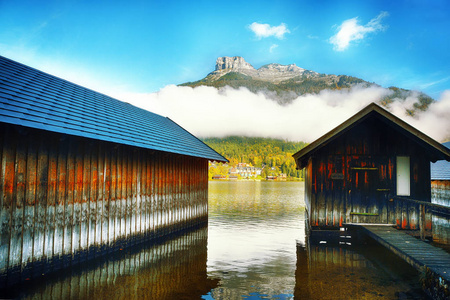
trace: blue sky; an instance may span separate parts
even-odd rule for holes
[[[213,70],[216,58],[220,56],[242,56],[256,68],[268,63],[295,64],[301,67],[323,73],[352,75],[382,85],[422,90],[437,99],[444,90],[450,89],[450,5],[448,1],[230,1],[223,2],[205,1],[25,1],[0,0],[0,54],[64,78],[104,89],[112,88],[140,92],[155,92],[169,84],[177,84],[202,78]],[[250,24],[266,24],[266,35],[256,35]],[[332,37],[345,28],[348,35],[341,33],[341,44],[332,44]],[[286,32],[277,36],[274,32],[283,25]]]

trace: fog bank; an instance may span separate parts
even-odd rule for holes
[[[235,89],[228,87],[218,90],[212,87],[201,86],[195,88],[170,85],[156,93],[146,94],[120,94],[115,97],[147,110],[170,118],[193,134],[199,137],[223,137],[231,135],[237,135],[280,138],[295,141],[312,142],[335,127],[372,102],[376,102],[393,92],[381,87],[356,87],[351,90],[325,90],[319,93],[300,96],[287,105],[282,106],[261,92],[257,94],[251,92],[245,88]],[[403,120],[440,142],[450,136],[450,91],[446,91],[437,102],[431,105],[428,111],[418,113],[412,118],[405,113],[406,108],[412,108],[418,98],[413,94],[405,100],[395,101],[387,109]]]

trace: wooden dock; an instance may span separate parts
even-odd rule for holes
[[[370,225],[366,224],[362,225],[352,225],[348,227],[356,226],[361,229],[369,236],[399,256],[415,268],[420,272],[424,290],[428,293],[435,299],[450,299],[450,254],[440,248],[431,245],[425,242],[413,237],[402,231],[389,226]]]

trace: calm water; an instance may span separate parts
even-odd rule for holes
[[[311,244],[305,240],[304,183],[294,182],[209,182],[209,224],[207,269],[208,277],[221,279],[218,286],[202,299],[397,299],[425,299],[418,283],[419,276],[414,269],[378,245],[342,247]],[[296,240],[300,241],[303,246],[296,247]]]
[[[377,245],[341,247],[311,244],[305,240],[304,221],[303,183],[285,182],[209,182],[209,223],[207,227],[199,228],[186,234],[175,236],[144,246],[140,246],[94,262],[30,282],[1,296],[29,299],[295,299],[425,299],[418,283],[419,275],[405,263]],[[303,246],[296,246],[296,239],[301,242]]]

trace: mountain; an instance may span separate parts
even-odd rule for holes
[[[378,85],[353,76],[321,74],[311,70],[307,70],[297,66],[295,64],[283,65],[274,63],[268,64],[256,69],[241,57],[236,56],[234,57],[219,57],[216,61],[215,70],[202,79],[197,81],[180,84],[180,86],[188,86],[192,87],[203,86],[212,86],[219,89],[228,86],[235,88],[245,87],[254,93],[263,92],[271,99],[282,105],[288,104],[299,96],[306,94],[314,94],[326,89],[330,90],[351,89],[357,86],[369,87]],[[403,101],[410,97],[416,97],[417,101],[412,109],[406,111],[412,115],[418,110],[426,110],[434,100],[424,93],[393,87],[388,87],[392,91],[391,95],[379,100],[379,103],[386,106],[394,101]]]

